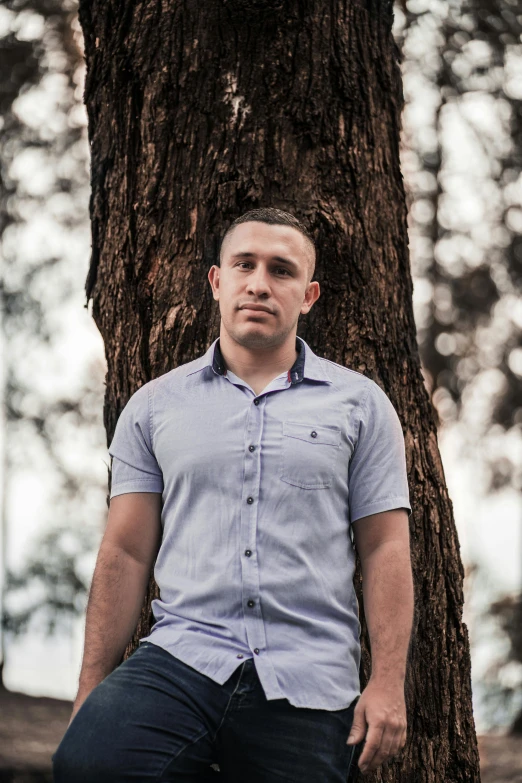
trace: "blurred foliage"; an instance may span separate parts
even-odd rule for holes
[[[425,381],[442,425],[463,422],[466,456],[474,455],[481,467],[477,475],[477,489],[481,496],[511,488],[519,493],[522,488],[522,295],[522,0],[465,0],[458,2],[435,0],[410,0],[397,7],[395,34],[401,51],[406,103],[403,117],[402,156],[409,211],[409,232],[413,274],[415,315]],[[519,710],[512,729],[516,731],[522,722],[520,670],[522,655],[519,630],[522,626],[522,595],[514,595],[482,608],[476,617],[489,626],[490,619],[498,621],[494,631],[508,641],[508,651],[493,660],[485,676],[483,703],[493,722],[503,709]]]
[[[510,645],[509,652],[494,673],[497,681],[501,700],[512,699],[520,695],[522,679],[522,592],[515,595],[507,595],[493,602],[489,609],[490,614],[499,621],[502,629],[509,639]],[[515,718],[511,731],[522,736],[522,710],[521,708]]]
[[[2,260],[0,297],[4,343],[4,395],[5,427],[3,524],[5,541],[20,519],[30,522],[24,563],[19,569],[4,568],[2,626],[6,633],[23,633],[33,615],[43,620],[49,634],[70,616],[82,614],[92,570],[92,558],[100,539],[104,500],[103,471],[97,470],[92,457],[96,448],[101,455],[106,441],[102,421],[104,364],[101,357],[86,354],[77,366],[70,366],[70,329],[75,330],[88,263],[89,152],[85,113],[82,103],[84,61],[76,3],[59,0],[4,1],[0,10],[0,56],[3,64],[0,91],[0,229]],[[14,509],[10,496],[23,480],[27,481],[26,512]],[[32,496],[31,475],[45,476],[42,504]],[[30,534],[34,524],[28,515],[36,517],[43,537]]]
[[[519,439],[522,426],[522,301],[520,294],[522,271],[522,0],[474,0],[462,2],[441,2],[437,0],[411,0],[398,9],[397,40],[402,51],[406,99],[403,140],[403,166],[409,203],[410,240],[417,290],[416,323],[425,379],[442,424],[458,420],[465,402],[482,381],[489,384],[490,408],[478,423],[476,435],[482,438],[490,431],[516,429]],[[521,460],[483,453],[489,473],[487,491],[495,491],[508,485],[522,489]],[[413,106],[412,98],[421,92],[424,106]]]
[[[47,531],[38,542],[38,548],[32,551],[26,562],[22,573],[18,575],[8,570],[5,586],[8,604],[19,604],[3,612],[3,626],[6,631],[18,635],[28,630],[31,622],[38,616],[47,635],[51,635],[59,628],[70,632],[71,621],[85,611],[90,578],[90,574],[85,565],[90,566],[90,562],[84,563],[86,553],[92,552],[93,544],[92,531],[82,528],[72,530],[70,526],[56,526]]]

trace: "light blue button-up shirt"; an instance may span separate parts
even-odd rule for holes
[[[349,523],[367,515],[403,506],[411,514],[402,427],[393,405],[378,384],[358,372],[317,356],[302,338],[295,337],[299,355],[293,367],[270,382],[260,394],[225,366],[217,338],[202,357],[180,366],[143,385],[131,397],[120,415],[109,450],[112,460],[111,498],[129,492],[162,492],[162,541],[153,572],[161,595],[151,603],[155,622],[150,634],[139,640],[152,642],[218,683],[223,685],[245,658],[253,658],[267,700],[286,698],[293,706],[334,711],[348,707],[359,694],[360,626],[353,580],[355,563]]]

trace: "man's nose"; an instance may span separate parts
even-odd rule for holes
[[[259,265],[251,275],[248,275],[247,286],[247,291],[251,292],[258,295],[269,292],[270,290],[270,284],[269,273],[260,266]]]

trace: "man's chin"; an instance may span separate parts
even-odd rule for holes
[[[244,328],[233,331],[231,335],[234,340],[243,347],[251,349],[272,348],[280,345],[284,339],[280,334],[268,331],[263,324],[249,324]]]

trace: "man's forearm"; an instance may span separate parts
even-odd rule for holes
[[[399,542],[389,541],[376,548],[365,560],[362,565],[364,609],[370,638],[372,665],[371,679],[391,683],[403,683],[405,678],[408,649],[411,635],[414,606],[414,596],[410,554],[409,549]]]
[[[102,543],[98,556],[90,590],[86,616],[85,643],[78,693],[76,701],[81,702],[118,664],[137,624],[142,606],[149,577],[150,569],[117,547]]]

